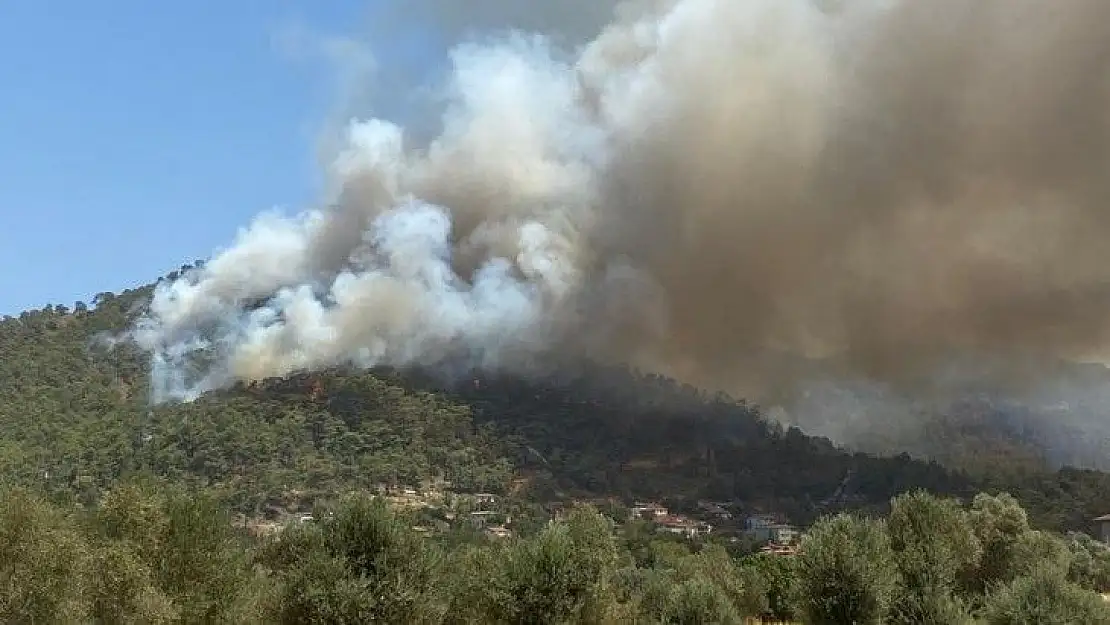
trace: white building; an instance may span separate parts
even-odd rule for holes
[[[767,516],[751,516],[745,522],[745,533],[759,542],[770,542],[780,544],[790,544],[796,541],[799,535],[798,530],[789,524],[782,523],[773,517]]]

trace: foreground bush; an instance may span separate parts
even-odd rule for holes
[[[984,619],[988,625],[1101,625],[1110,624],[1110,606],[1097,594],[1065,580],[1056,567],[1051,565],[1040,568],[1029,575],[1020,577],[1001,587],[989,597]]]
[[[958,582],[961,574],[975,569],[979,564],[981,547],[966,513],[955,500],[939,498],[924,492],[913,492],[893,498],[887,527],[900,580],[887,621],[907,625],[962,625],[970,621],[969,611],[958,591]]]
[[[1106,583],[1110,549],[1083,535],[1063,537],[1030,528],[1019,505],[1005,496],[980,495],[966,511],[956,502],[917,492],[895,498],[886,522],[840,514],[820,520],[807,534],[796,558],[755,555],[737,558],[715,541],[686,541],[634,523],[617,532],[613,520],[588,507],[575,508],[565,522],[540,524],[533,533],[490,542],[474,530],[454,531],[439,541],[412,530],[413,519],[366,495],[348,498],[310,523],[292,525],[272,539],[257,541],[237,534],[222,508],[204,495],[173,488],[131,485],[115,489],[90,511],[52,504],[26,491],[0,491],[0,623],[140,623],[333,624],[377,622],[427,624],[735,624],[750,616],[811,624],[969,624],[1001,625],[1110,624],[1110,609],[1094,590]],[[1007,565],[980,558],[980,548]]]
[[[815,625],[838,625],[846,623],[865,625],[883,623],[894,597],[898,574],[888,536],[882,522],[842,514],[818,522],[803,541],[797,561],[801,611],[807,623]]]
[[[73,520],[61,511],[23,491],[12,491],[4,494],[0,507],[0,614],[0,621],[7,623],[31,623],[64,622],[77,619],[84,611],[83,599],[84,587],[92,572],[88,567],[88,547]]]
[[[357,496],[342,504],[331,517],[312,523],[291,527],[263,548],[260,561],[275,573],[279,588],[268,615],[271,622],[336,624],[374,622],[405,623],[433,622],[437,620],[432,593],[433,588],[434,554],[424,542],[378,500]]]

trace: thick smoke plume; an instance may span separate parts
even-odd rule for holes
[[[263,214],[205,266],[160,286],[133,338],[154,356],[157,399],[186,398],[227,383],[334,365],[429,364],[462,354],[480,366],[516,368],[563,355],[630,363],[731,392],[770,396],[811,375],[802,364],[816,359],[845,376],[891,385],[916,385],[969,359],[1018,364],[1044,358],[1100,358],[1110,341],[1110,2],[1021,0],[642,0],[614,5],[607,25],[572,21],[547,29],[538,8],[528,31],[478,36],[477,29],[511,24],[528,3],[487,3],[477,24],[451,23],[470,38],[452,49],[438,136],[423,142],[385,119],[352,120],[344,148],[327,170],[334,193],[317,208],[293,217]],[[569,50],[558,42],[585,42]]]

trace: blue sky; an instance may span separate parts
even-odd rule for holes
[[[320,35],[356,34],[368,18],[366,2],[347,0],[308,3],[291,0],[182,1],[116,0],[112,2],[12,0],[0,3],[0,316],[55,303],[70,305],[102,291],[116,291],[148,281],[228,243],[256,212],[274,207],[302,208],[315,200],[317,142],[321,127],[337,106],[334,74],[322,60],[290,45],[289,33]]]

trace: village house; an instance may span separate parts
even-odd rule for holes
[[[566,505],[560,502],[556,502],[548,506],[551,517],[550,521],[559,522],[563,522],[567,520],[569,516],[569,511]]]
[[[777,556],[785,556],[787,557],[797,555],[797,546],[784,544],[769,543],[760,548],[760,552],[766,554]]]
[[[731,512],[723,505],[719,503],[708,501],[698,501],[698,508],[704,512],[717,518],[723,520],[728,520],[732,518]]]
[[[800,534],[797,529],[788,524],[780,522],[777,518],[767,515],[750,516],[745,522],[745,533],[750,537],[758,542],[766,542],[785,545],[793,544]]]
[[[477,528],[483,528],[490,524],[490,519],[498,514],[494,511],[475,511],[470,513],[469,517],[469,521],[471,525]]]
[[[667,508],[657,503],[650,503],[636,502],[632,507],[630,513],[631,519],[638,519],[657,520],[669,516],[669,512]]]
[[[481,529],[488,527],[492,527],[496,525],[498,521],[508,524],[512,523],[512,516],[495,511],[474,511],[469,514],[469,522],[473,527]]]
[[[712,526],[707,523],[679,515],[669,515],[655,520],[658,525],[658,531],[682,535],[688,538],[694,538],[701,535],[709,534],[712,530]]]
[[[491,526],[486,528],[485,531],[486,536],[491,538],[502,539],[512,537],[512,531],[505,527],[500,525],[498,526]]]
[[[1105,543],[1110,544],[1110,514],[1093,519],[1097,526],[1097,534],[1099,539]]]
[[[493,494],[485,493],[478,493],[473,495],[475,501],[477,505],[482,506],[495,504],[497,501],[497,496]]]

